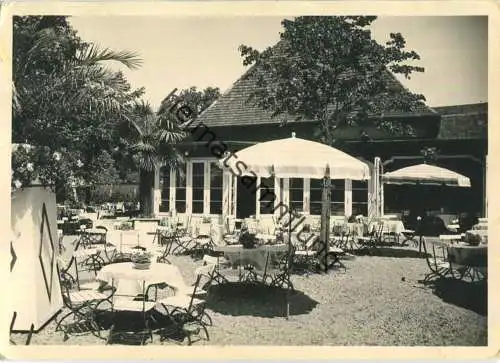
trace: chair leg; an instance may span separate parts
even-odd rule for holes
[[[109,345],[112,339],[113,332],[115,325],[116,324],[112,324],[109,330],[109,333],[105,344],[108,345]]]
[[[72,315],[73,313],[71,310],[70,312],[63,316],[56,325],[55,330],[55,331],[59,331],[59,329],[61,326],[62,322]]]

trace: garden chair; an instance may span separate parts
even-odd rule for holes
[[[135,341],[139,336],[141,345],[145,344],[147,337],[153,342],[153,336],[151,327],[152,319],[151,315],[155,306],[155,302],[149,299],[145,281],[143,281],[143,293],[138,297],[124,296],[114,295],[111,304],[112,320],[106,344],[112,344],[117,337],[126,340],[130,339]],[[114,280],[112,284],[114,287]]]
[[[91,332],[94,336],[101,338],[100,333],[101,328],[96,320],[98,310],[104,309],[106,303],[111,303],[111,298],[113,294],[114,290],[110,288],[110,293],[106,294],[97,290],[80,290],[79,286],[76,287],[72,280],[67,278],[66,274],[60,274],[60,279],[61,291],[64,305],[69,311],[60,318],[57,322],[55,330],[57,331],[62,330],[64,333],[64,341],[68,339],[70,334],[79,334]],[[72,322],[66,322],[72,317]]]
[[[201,223],[196,230],[196,234],[193,240],[194,244],[193,249],[194,252],[201,251],[201,253],[206,254],[213,250],[214,242],[212,236],[212,223]]]
[[[371,232],[369,232],[369,235],[364,237],[360,237],[359,239],[361,243],[369,247],[377,247],[377,245],[381,244],[383,240],[384,221],[378,221]]]
[[[305,244],[294,250],[294,255],[293,264],[295,268],[297,262],[304,263],[307,267],[306,271],[308,276],[311,271],[317,268],[318,263],[317,256],[317,251],[315,247],[319,237],[315,234],[313,238],[309,238]]]
[[[314,232],[320,232],[321,230],[321,220],[319,219],[314,219],[311,224],[311,231]]]
[[[64,233],[62,229],[58,229],[57,231],[58,235],[58,246],[59,254],[65,253],[66,249],[63,242],[64,240]]]
[[[179,237],[181,237],[185,236],[189,234],[189,229],[191,225],[191,216],[189,215],[182,215],[184,216],[179,216],[177,217],[177,221],[175,224],[176,229],[178,232]]]
[[[105,245],[104,247],[104,251],[94,249],[87,244],[86,245],[84,240],[79,240],[76,244],[73,251],[72,255],[75,259],[77,273],[87,271],[85,272],[93,273],[95,277],[98,271],[105,265],[107,264],[106,260],[110,261],[110,259],[107,255],[108,253]]]
[[[345,265],[342,262],[340,258],[346,255],[346,254],[345,250],[336,246],[330,246],[328,250],[327,261],[328,259],[327,267],[330,268],[338,267],[343,269],[345,273],[347,269]]]
[[[447,244],[437,240],[440,238],[434,237],[426,237],[422,239],[422,245],[423,251],[426,257],[426,262],[430,270],[430,272],[425,277],[423,281],[426,282],[431,280],[434,278],[440,278],[448,275],[453,273],[450,262],[448,261],[447,250],[446,248]],[[432,246],[432,254],[427,251],[427,245],[426,240],[427,238]],[[441,256],[438,255],[439,250],[441,252]]]
[[[205,311],[205,300],[199,297],[199,292],[202,286],[203,277],[208,280],[203,285],[207,285],[213,280],[213,276],[215,269],[215,265],[211,264],[207,264],[195,270],[196,279],[192,290],[187,293],[180,292],[173,296],[162,299],[157,302],[164,308],[174,323],[187,337],[189,346],[193,343],[192,336],[199,335],[202,328],[205,334],[208,341],[209,337],[207,326],[212,324],[211,319]],[[204,321],[205,318],[209,319],[209,324]]]
[[[157,262],[162,263],[166,263],[171,264],[168,258],[171,255],[175,244],[177,247],[177,239],[175,230],[168,229],[161,231],[159,235],[161,240],[161,246],[163,246],[163,250],[157,255]]]
[[[287,275],[291,273],[291,269],[293,266],[293,262],[294,254],[296,249],[293,245],[290,256],[287,251],[287,253],[268,253],[267,258],[266,265],[262,281],[272,287],[289,288],[293,291],[294,287],[291,281],[290,282]]]
[[[225,258],[222,254],[222,256],[216,256],[204,255],[203,260],[206,266],[207,265],[213,265],[214,267],[213,275],[212,276],[212,280],[209,282],[215,281],[218,283],[226,283],[229,281],[221,274],[220,269],[221,267],[225,267],[229,266],[229,263],[227,263]],[[221,263],[220,259],[224,259],[224,262]]]

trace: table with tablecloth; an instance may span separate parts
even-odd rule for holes
[[[106,240],[110,243],[117,247],[117,250],[121,252],[125,252],[138,246],[142,247],[149,250],[152,250],[154,245],[155,237],[154,235],[147,235],[134,230],[128,230],[124,231],[120,230],[109,230],[107,233]]]
[[[152,262],[150,269],[136,269],[131,261],[122,263],[116,263],[105,266],[98,272],[97,279],[107,283],[117,288],[116,295],[133,296],[143,293],[143,284],[145,286],[164,283],[176,290],[184,290],[188,289],[186,284],[178,267],[174,265]]]
[[[464,269],[478,271],[485,275],[487,266],[487,244],[472,245],[466,242],[457,239],[452,236],[426,237],[423,240],[424,253],[426,254],[426,261],[432,273],[427,276],[443,276],[448,275],[453,276],[453,269],[462,269],[461,278],[464,274]]]
[[[385,220],[381,222],[371,222],[369,225],[369,231],[373,232],[377,230],[379,223],[383,223],[382,233],[388,233],[397,235],[401,235],[405,230],[405,227],[402,221],[398,220]]]
[[[488,242],[488,230],[486,229],[473,229],[466,231],[464,234],[464,240],[467,242],[478,242],[482,244],[487,244]]]
[[[232,265],[252,265],[255,269],[264,271],[270,259],[276,257],[278,258],[288,252],[288,245],[286,244],[266,245],[258,246],[254,248],[245,248],[240,244],[235,245],[217,246],[213,247],[215,252],[223,252],[225,257],[230,261]]]
[[[471,245],[463,242],[459,242],[451,245],[447,247],[448,251],[448,258],[450,262],[458,265],[474,267],[480,267],[484,268],[487,267],[487,244]]]
[[[332,227],[332,230],[333,234],[339,235],[344,234],[348,234],[352,236],[362,236],[368,232],[364,224],[360,223],[348,223],[340,221],[335,221]]]
[[[79,231],[80,235],[79,241],[81,246],[92,246],[98,244],[106,244],[106,230],[99,228],[83,228]]]

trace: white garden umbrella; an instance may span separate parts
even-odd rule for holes
[[[442,185],[462,187],[470,187],[471,185],[469,178],[453,171],[444,168],[426,164],[419,164],[399,169],[392,172],[385,173],[383,176],[383,182],[387,184],[412,184],[435,185]]]
[[[322,231],[321,235],[326,252],[328,250],[329,212],[330,200],[328,191],[330,184],[330,179],[341,179],[364,180],[369,179],[369,168],[367,164],[339,150],[324,144],[295,137],[295,133],[291,133],[293,137],[260,143],[244,149],[221,160],[221,165],[230,169],[234,175],[258,176],[266,178],[273,176],[280,178],[300,178],[325,179],[323,191],[323,201],[328,207],[322,215]],[[287,206],[290,212],[289,231],[289,257],[291,253],[291,207]],[[328,255],[324,253],[325,260]]]
[[[369,168],[367,164],[339,150],[324,144],[295,137],[295,133],[291,133],[293,137],[260,143],[246,148],[236,153],[234,157],[226,158],[228,166],[238,175],[237,163],[241,161],[245,165],[239,168],[241,175],[256,175],[262,177],[269,177],[273,175],[280,178],[304,178],[321,179],[327,176],[327,171],[329,167],[331,179],[341,179],[364,180],[369,179]]]

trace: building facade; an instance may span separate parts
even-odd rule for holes
[[[361,214],[371,216],[382,213],[398,213],[406,209],[421,208],[443,214],[457,214],[465,211],[485,214],[486,204],[487,103],[433,108],[423,105],[417,109],[403,113],[390,110],[384,111],[384,119],[410,125],[414,131],[413,135],[394,135],[375,126],[375,121],[380,121],[380,117],[372,117],[362,124],[337,130],[335,147],[367,163],[372,171],[372,176],[422,162],[423,158],[421,152],[424,147],[433,147],[437,149],[436,164],[463,174],[471,179],[472,188],[429,187],[423,194],[414,186],[383,186],[373,177],[367,181],[333,180],[331,207],[332,215],[350,216],[354,214]],[[275,117],[247,101],[254,86],[249,78],[242,77],[197,119],[196,123],[191,126],[191,136],[181,147],[188,162],[179,171],[163,167],[157,171],[154,194],[155,213],[160,216],[170,212],[195,216],[231,216],[238,218],[270,216],[281,212],[269,206],[270,193],[261,194],[261,188],[249,188],[242,184],[241,178],[219,168],[219,158],[223,152],[235,152],[260,142],[289,137],[294,133],[301,138],[319,142],[318,123],[312,120],[296,121],[286,116]],[[311,216],[321,215],[321,180],[305,179],[258,179],[256,185],[263,185],[275,195],[275,206],[282,203]],[[374,166],[375,157],[380,159],[380,165]],[[384,205],[381,211],[376,210],[379,203]],[[397,80],[391,79],[396,85],[401,87]]]

